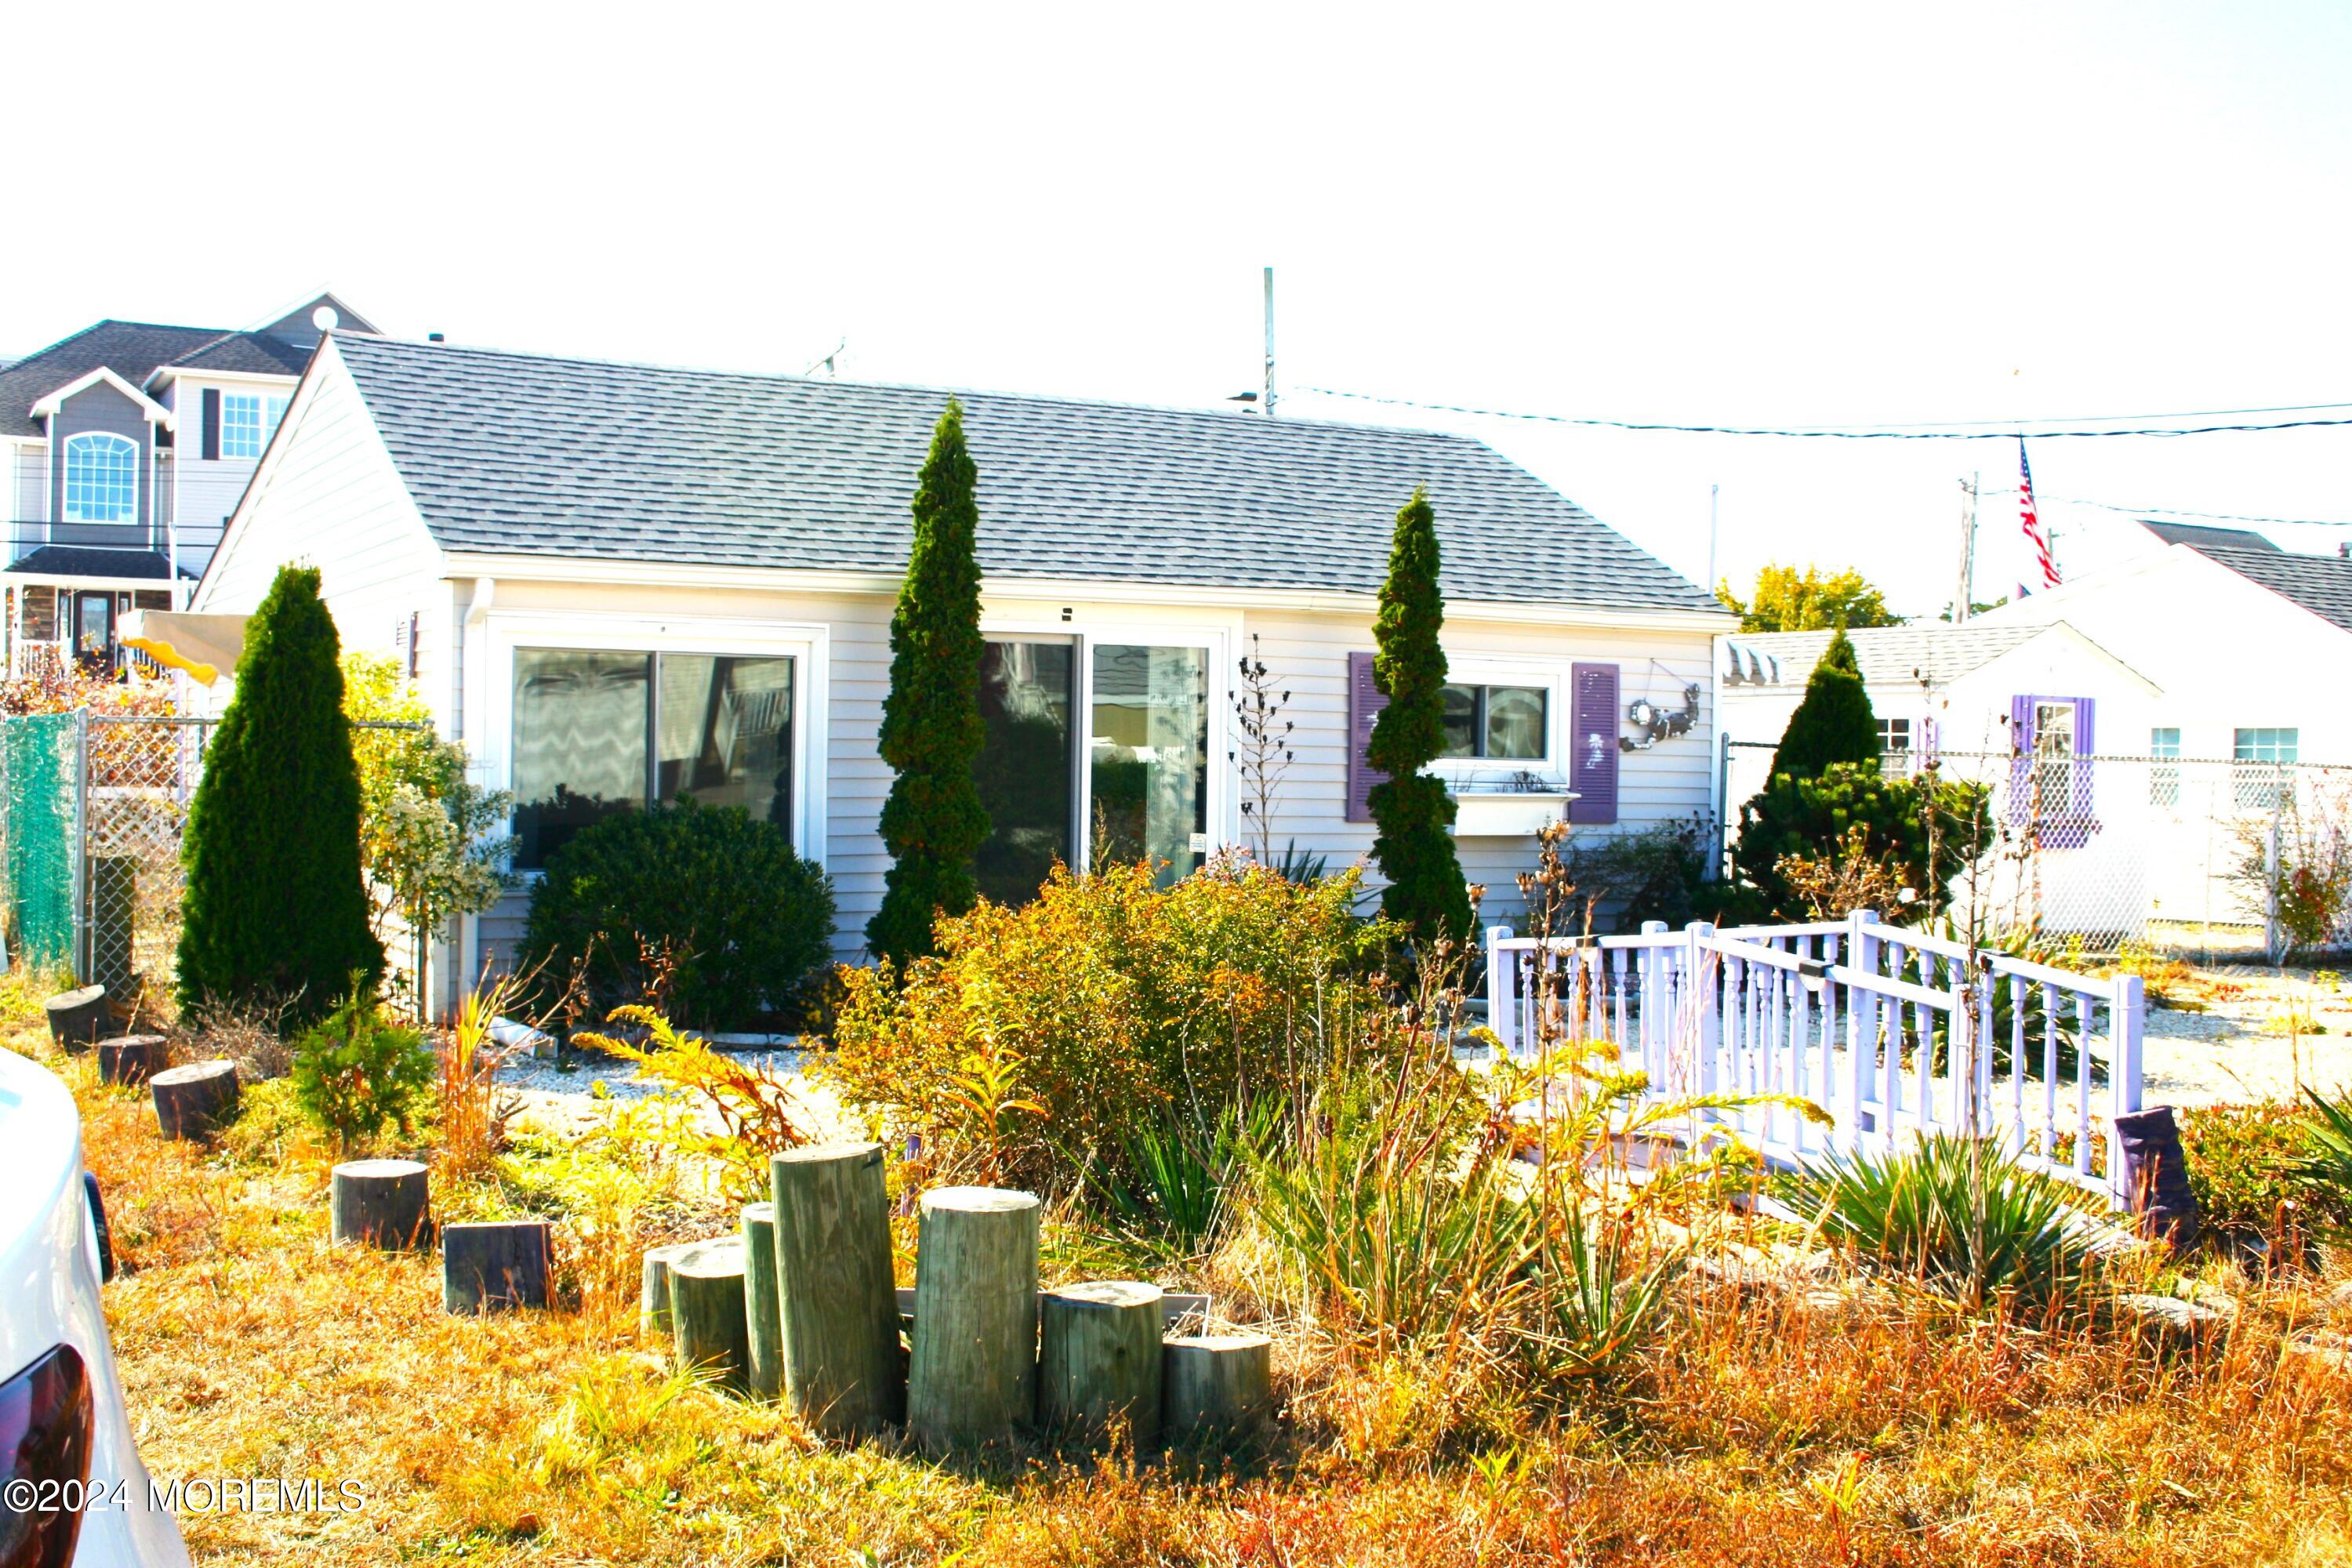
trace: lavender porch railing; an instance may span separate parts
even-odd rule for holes
[[[1881,1150],[1898,1139],[1940,1129],[1997,1138],[2016,1157],[2122,1203],[2122,1163],[2112,1120],[2141,1107],[2142,984],[2138,976],[2090,977],[1966,945],[1881,921],[1864,910],[1842,921],[1721,929],[1701,922],[1676,931],[1653,921],[1636,935],[1555,940],[1518,937],[1501,925],[1487,931],[1487,1019],[1506,1053],[1527,1057],[1548,1033],[1555,1041],[1607,1041],[1625,1068],[1644,1072],[1654,1098],[1696,1093],[1781,1094],[1812,1100],[1832,1113],[1827,1128],[1776,1105],[1714,1116],[1782,1163],[1829,1151]]]

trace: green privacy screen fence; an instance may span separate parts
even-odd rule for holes
[[[0,918],[10,958],[41,970],[72,965],[75,949],[76,788],[79,714],[64,714],[0,719],[0,838],[5,838],[5,908]]]

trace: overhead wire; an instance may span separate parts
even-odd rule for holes
[[[1640,432],[1813,439],[1884,440],[2081,439],[2131,437],[2158,438],[2352,426],[2352,412],[2337,417],[2169,426],[2140,426],[2122,428],[2038,427],[2035,420],[1957,421],[1915,426],[1748,426],[1570,416],[1441,403],[1315,386],[1298,386],[1294,392],[1419,410],[1518,421]],[[2116,416],[2074,422],[2078,426],[2104,417],[2118,420],[2249,416],[2264,413],[2352,410],[2352,403],[2277,406],[2270,409],[2217,410],[2201,414]]]

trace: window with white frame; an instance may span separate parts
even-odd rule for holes
[[[110,433],[94,432],[73,435],[65,439],[63,521],[83,522],[133,522],[137,516],[138,445],[126,437]]]
[[[221,398],[220,456],[224,458],[257,458],[264,452],[289,405],[285,396],[239,394],[228,394]]]
[[[2234,793],[2239,808],[2251,811],[2273,811],[2285,795],[2282,786],[2299,754],[2299,729],[2292,727],[2240,728],[2233,731]]]
[[[1532,763],[1546,761],[1549,754],[1549,688],[1532,684],[1455,684],[1443,688],[1444,747],[1441,757]]]
[[[2176,807],[2179,805],[2180,775],[2178,761],[2181,754],[2180,730],[2177,727],[2152,727],[2150,732],[2149,803],[2160,807]]]
[[[1882,773],[1888,777],[1904,777],[1909,771],[1912,748],[1912,725],[1909,718],[1880,718],[1875,721],[1882,763]]]
[[[536,869],[576,833],[605,816],[690,795],[702,804],[736,806],[793,833],[794,658],[524,647],[514,649],[510,758],[518,867]]]

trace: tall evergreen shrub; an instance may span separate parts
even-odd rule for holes
[[[345,713],[337,629],[320,596],[318,569],[287,566],[247,625],[236,693],[208,749],[183,842],[187,878],[176,970],[181,1003],[284,1004],[296,1023],[322,1017],[358,984],[372,987],[383,972],[383,951],[372,931],[361,867],[359,781]]]
[[[983,642],[980,630],[980,572],[976,556],[977,472],[964,441],[961,404],[951,398],[940,419],[913,501],[913,537],[908,564],[891,624],[892,672],[879,734],[880,753],[897,774],[880,818],[880,832],[893,857],[883,901],[866,927],[867,945],[876,955],[900,963],[934,952],[933,923],[938,915],[965,913],[976,900],[973,860],[991,826],[974,782],[974,763],[985,737],[978,694]]]
[[[1466,941],[1472,919],[1466,887],[1450,831],[1457,806],[1441,780],[1423,770],[1444,751],[1443,697],[1448,665],[1439,638],[1444,613],[1439,585],[1439,549],[1433,505],[1419,488],[1396,519],[1388,575],[1381,588],[1374,626],[1376,685],[1388,699],[1370,738],[1366,760],[1389,777],[1368,793],[1377,830],[1372,852],[1389,883],[1382,892],[1382,910],[1424,945],[1443,936]]]
[[[1875,763],[1881,755],[1875,721],[1853,645],[1841,626],[1811,673],[1804,698],[1790,721],[1770,766],[1773,776],[1787,773],[1802,778],[1817,777],[1834,763]]]

